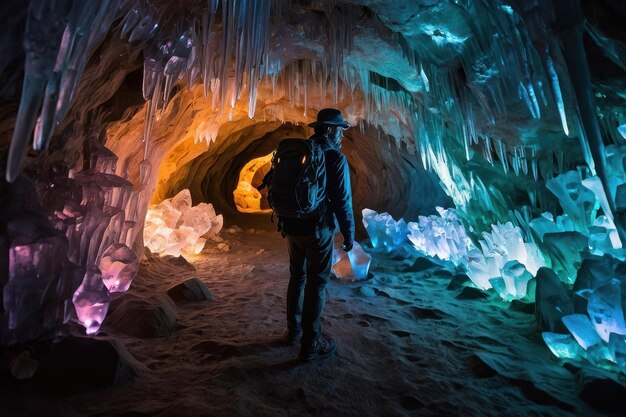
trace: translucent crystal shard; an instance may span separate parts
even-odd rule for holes
[[[188,209],[192,207],[192,198],[189,189],[184,189],[179,192],[176,196],[172,197],[169,203],[172,207],[180,212],[183,212]]]
[[[576,226],[576,230],[583,231],[593,224],[597,210],[595,194],[582,184],[582,180],[579,173],[575,171],[569,171],[546,182],[546,187],[556,195],[560,204],[565,212],[572,220]]]
[[[373,247],[382,249],[386,252],[390,252],[400,247],[406,241],[407,233],[407,227],[406,222],[402,219],[395,221],[392,216],[387,213],[378,213],[369,209],[363,209],[363,223],[369,235]]]
[[[622,373],[626,374],[626,336],[614,333],[610,334],[608,346],[609,352],[614,359],[618,367]]]
[[[113,243],[105,250],[99,264],[99,268],[102,274],[102,280],[107,289],[110,293],[127,291],[138,269],[138,261],[136,255],[129,247],[122,243]]]
[[[22,161],[26,154],[32,136],[40,106],[44,97],[47,81],[54,68],[57,53],[71,3],[70,1],[51,2],[44,0],[32,1],[29,7],[24,40],[24,47],[26,55],[24,78],[18,113],[9,150],[6,175],[7,181],[12,182],[18,175]]]
[[[608,343],[611,333],[622,335],[626,335],[626,322],[625,322],[621,296],[621,284],[619,280],[612,278],[609,282],[595,289],[588,297],[588,312],[596,331],[603,341]]]
[[[468,271],[471,281],[480,289],[486,290],[492,287],[491,279],[499,277],[500,272],[498,259],[494,256],[485,257],[479,249],[475,248],[468,252]]]
[[[109,307],[109,293],[102,280],[102,276],[99,270],[93,267],[88,267],[82,283],[74,294],[73,301],[78,320],[85,328],[87,334],[93,334],[98,331],[105,317]]]
[[[489,282],[505,301],[509,301],[524,298],[527,294],[528,283],[533,277],[522,264],[515,260],[513,260],[504,264],[500,271],[500,277],[490,279]]]
[[[544,341],[554,355],[561,359],[581,359],[584,354],[584,352],[574,337],[568,334],[560,334],[549,332],[543,332],[542,337]]]
[[[597,344],[601,344],[602,342],[595,329],[587,316],[582,314],[574,314],[565,316],[561,319],[567,328],[577,341],[582,348],[586,350],[590,347]]]
[[[358,242],[354,242],[354,246],[348,253],[350,264],[356,280],[362,280],[367,278],[368,273],[371,261],[371,256],[364,251]]]
[[[341,249],[340,239],[335,239],[335,246],[333,252],[332,270],[339,279],[349,281],[355,281],[367,279],[368,272],[371,261],[371,256],[365,252],[359,244],[355,242],[352,250],[347,253]]]

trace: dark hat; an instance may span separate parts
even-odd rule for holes
[[[345,128],[349,128],[351,125],[344,120],[340,110],[332,108],[326,108],[319,111],[317,115],[317,121],[309,124],[310,127],[323,126],[321,125],[335,126],[339,126]]]

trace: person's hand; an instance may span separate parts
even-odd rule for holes
[[[346,252],[349,252],[353,247],[353,242],[344,242],[342,245],[342,250]]]

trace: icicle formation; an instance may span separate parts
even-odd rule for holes
[[[6,175],[7,181],[13,182],[18,175],[34,129],[33,149],[38,152],[47,149],[53,130],[64,118],[75,95],[89,53],[103,38],[108,31],[116,15],[122,0],[97,0],[88,2],[64,0],[31,0],[29,7],[24,44],[26,55],[24,81],[18,114],[10,146]]]
[[[213,105],[220,113],[233,108],[244,92],[248,94],[250,118],[254,117],[258,82],[265,75],[263,63],[267,61],[270,13],[272,2],[264,0],[209,0],[207,9],[203,11],[201,20],[197,21],[187,15],[178,15],[162,18],[163,22],[159,26],[157,16],[163,12],[151,9],[141,0],[126,14],[122,35],[130,33],[129,42],[151,39],[145,46],[144,79],[143,94],[146,101],[146,117],[143,138],[147,156],[155,118],[159,118],[159,111],[166,112],[173,87],[177,80],[187,78],[190,87],[200,78],[203,84],[205,97],[212,95]],[[209,144],[214,135],[210,134],[202,134]],[[222,22],[215,21],[219,15]]]

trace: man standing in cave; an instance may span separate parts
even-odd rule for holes
[[[325,301],[325,291],[331,272],[335,224],[335,217],[343,237],[342,249],[347,252],[353,248],[355,229],[349,168],[347,160],[340,150],[344,129],[351,126],[344,120],[340,110],[328,108],[319,111],[316,122],[309,124],[314,130],[314,135],[308,139],[323,151],[326,183],[325,194],[318,211],[319,215],[313,218],[299,218],[279,216],[279,229],[287,237],[290,262],[290,278],[287,295],[287,341],[294,346],[301,339],[299,358],[304,361],[326,358],[336,353],[336,342],[330,338],[324,339],[321,334],[321,316]]]

